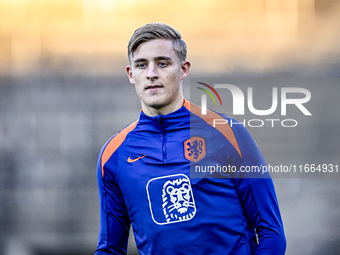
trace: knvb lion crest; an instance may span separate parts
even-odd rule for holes
[[[188,139],[184,142],[184,148],[185,158],[191,161],[196,162],[200,160],[206,156],[206,143],[204,138],[197,136],[195,136]]]
[[[196,207],[191,184],[189,178],[183,174],[177,174],[173,175],[163,176],[151,179],[147,184],[146,188],[149,204],[151,216],[154,222],[159,225],[184,222],[192,219],[196,213]]]
[[[189,180],[186,176],[185,178],[179,178],[174,180],[170,180],[165,183],[162,190],[163,206],[162,204],[164,214],[167,222],[179,221],[190,220],[195,214],[195,205],[193,199],[191,187]]]

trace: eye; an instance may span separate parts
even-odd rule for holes
[[[159,62],[159,64],[157,64],[161,67],[167,67],[168,65],[168,63],[166,62]]]
[[[146,67],[146,64],[144,63],[139,63],[135,66],[138,68],[143,69]]]

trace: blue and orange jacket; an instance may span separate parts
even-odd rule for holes
[[[126,254],[129,229],[132,224],[137,247],[141,255],[161,254],[180,255],[215,255],[225,254],[246,255],[279,255],[285,253],[286,243],[278,204],[272,180],[268,174],[247,173],[238,171],[246,166],[262,166],[266,164],[260,149],[246,128],[240,124],[231,126],[227,124],[214,126],[213,119],[225,119],[230,123],[230,117],[210,111],[205,115],[200,115],[200,107],[185,101],[183,107],[169,114],[150,117],[141,112],[139,120],[126,127],[115,135],[104,145],[99,156],[97,173],[100,202],[100,230],[98,244],[95,254]],[[235,172],[218,172],[223,166],[239,170]],[[207,168],[215,171],[206,171]]]

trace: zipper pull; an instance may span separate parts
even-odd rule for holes
[[[156,119],[156,120],[159,125],[163,124],[163,115],[158,115]]]

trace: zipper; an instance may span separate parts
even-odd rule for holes
[[[167,158],[166,148],[167,136],[166,132],[163,125],[163,115],[159,115],[158,117],[157,115],[157,123],[160,125],[162,132],[163,139],[162,144],[162,158],[164,162]]]

